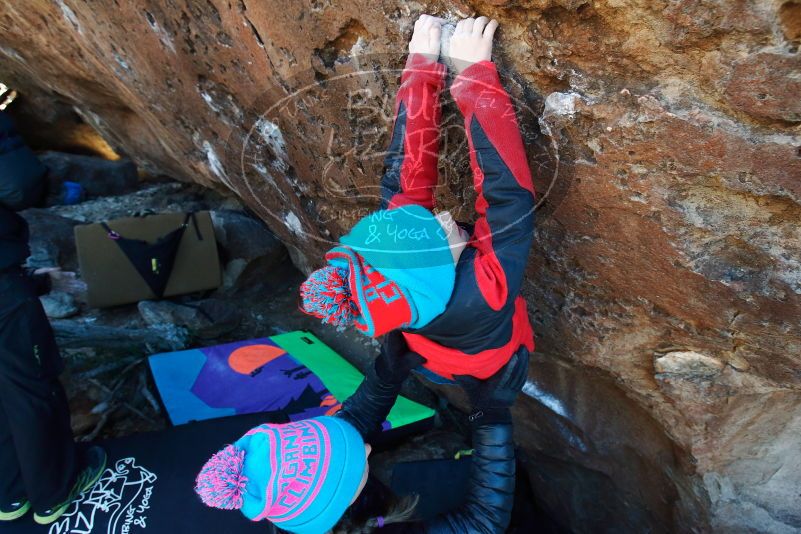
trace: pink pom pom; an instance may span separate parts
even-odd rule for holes
[[[348,280],[348,273],[346,269],[329,265],[313,272],[301,286],[300,290],[303,311],[309,314],[322,319],[324,323],[330,324],[339,327],[345,327],[351,325],[358,314],[358,309],[351,296]]]
[[[206,463],[197,477],[195,490],[204,504],[211,507],[229,510],[240,509],[243,505],[243,500],[247,479],[242,473],[244,465],[245,451],[238,448],[233,445],[228,445],[222,450],[213,455]]]

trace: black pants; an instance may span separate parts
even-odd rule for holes
[[[63,367],[52,329],[35,292],[32,282],[20,271],[0,273],[0,506],[26,499],[30,501],[34,510],[42,512],[64,501],[75,481],[76,469],[76,451],[70,425],[70,414],[64,390],[57,378]]]

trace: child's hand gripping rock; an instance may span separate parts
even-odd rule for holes
[[[440,51],[441,26],[445,22],[444,19],[424,14],[415,22],[414,30],[409,45],[409,54],[420,54],[433,61],[437,61]]]
[[[476,19],[470,18],[459,21],[450,40],[448,53],[450,57],[450,63],[457,74],[462,72],[471,65],[478,62],[491,60],[494,33],[498,26],[498,22],[494,19],[490,20],[483,16]]]

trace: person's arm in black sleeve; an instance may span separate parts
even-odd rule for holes
[[[44,190],[44,177],[46,173],[46,169],[16,131],[12,119],[4,112],[0,112],[0,205],[14,211],[20,211],[34,206],[41,200]]]
[[[470,416],[474,449],[468,490],[463,504],[453,512],[439,516],[415,528],[431,534],[460,533],[504,533],[508,527],[514,500],[515,480],[515,458],[510,408],[526,380],[529,354],[526,348],[522,347],[496,375],[484,381],[466,376],[455,377],[456,381],[465,388],[470,398],[473,411]]]
[[[510,521],[515,489],[515,456],[512,435],[512,424],[486,424],[474,427],[472,435],[474,449],[467,495],[462,505],[453,512],[441,515],[419,526],[418,531],[431,534],[492,533],[505,533]]]
[[[420,356],[408,350],[405,340],[399,331],[393,331],[385,334],[380,354],[354,394],[344,401],[341,410],[335,415],[351,423],[362,436],[367,443],[377,434],[399,395],[401,387],[411,370],[426,361]]]
[[[52,281],[50,275],[47,273],[37,273],[35,269],[29,268],[24,270],[34,288],[34,290],[37,296],[41,296],[49,293],[52,289]]]

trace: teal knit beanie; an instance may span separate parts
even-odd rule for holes
[[[204,466],[197,478],[196,491],[206,505],[224,509],[240,509],[245,516],[254,521],[267,519],[283,530],[298,534],[323,534],[336,525],[355,496],[366,468],[366,458],[364,442],[358,432],[347,422],[338,418],[323,416],[283,425],[265,424],[254,428],[233,444],[216,453]]]
[[[340,245],[330,250],[326,255],[327,265],[311,274],[301,287],[302,307],[304,311],[338,327],[353,325],[364,334],[375,338],[395,328],[420,329],[444,311],[450,299],[455,284],[456,268],[447,235],[432,212],[420,205],[409,205],[389,210],[380,210],[361,219],[348,234],[340,238]]]

